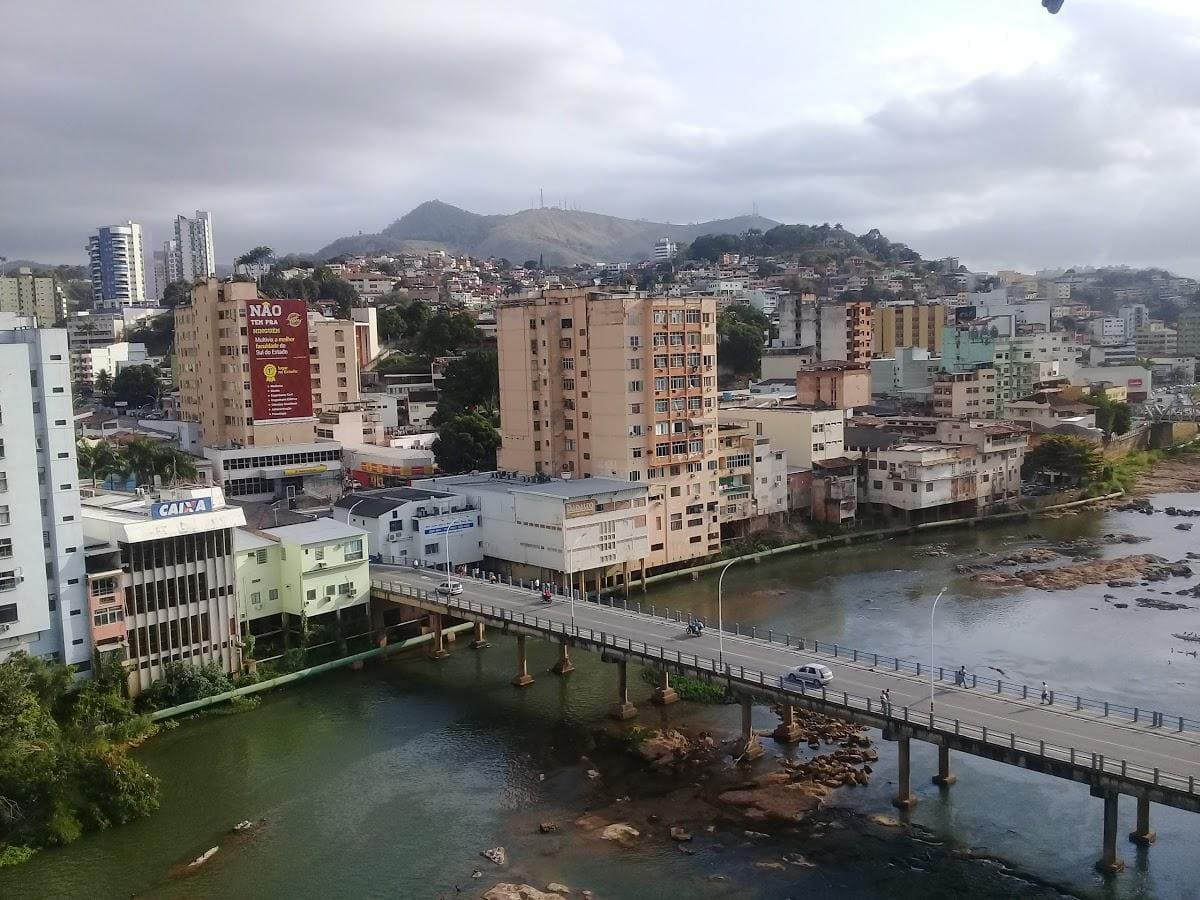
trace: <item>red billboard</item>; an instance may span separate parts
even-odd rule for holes
[[[256,424],[311,418],[313,414],[309,354],[307,305],[302,299],[262,299],[247,301],[247,338],[253,418]]]

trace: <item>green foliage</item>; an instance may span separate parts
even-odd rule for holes
[[[165,667],[163,675],[142,694],[140,700],[146,708],[168,708],[232,690],[234,686],[227,673],[215,664],[196,666],[179,663],[170,663]]]
[[[236,265],[253,265],[265,263],[273,257],[273,252],[271,248],[266,246],[260,245],[244,253],[235,259]]]
[[[180,280],[171,282],[165,287],[161,302],[162,306],[169,308],[173,308],[181,303],[186,303],[190,301],[192,286],[189,282]]]
[[[1066,435],[1047,435],[1033,451],[1026,455],[1023,468],[1031,474],[1056,473],[1070,484],[1086,485],[1095,480],[1101,469],[1102,459],[1100,452],[1094,445],[1082,439]]]
[[[158,806],[158,782],[126,754],[120,742],[144,732],[147,723],[137,718],[118,687],[107,681],[90,681],[74,692],[69,668],[19,653],[0,663],[0,865],[12,865],[29,858],[31,848],[69,843],[87,830],[123,823],[147,814]]]
[[[285,279],[280,271],[287,267],[280,263],[259,280],[259,291],[264,297],[300,299],[308,301],[331,301],[336,304],[339,317],[349,319],[351,307],[358,303],[358,294],[349,283],[326,266],[319,266],[308,275]]]
[[[815,251],[833,250],[839,253],[860,255],[880,262],[895,263],[920,261],[920,255],[903,244],[891,242],[876,229],[857,237],[846,231],[839,224],[832,226],[827,223],[819,226],[798,225],[780,225],[763,232],[753,228],[739,235],[729,234],[711,234],[697,237],[687,249],[689,259],[717,262],[723,253],[760,256],[793,257]]]
[[[1090,487],[1089,493],[1096,497],[1118,492],[1129,493],[1136,487],[1137,479],[1163,456],[1160,451],[1135,451],[1113,462],[1103,464],[1097,477]]]
[[[444,371],[438,408],[434,418],[435,425],[460,413],[469,411],[498,412],[499,404],[499,372],[497,351],[489,349],[472,349],[448,364]]]
[[[448,355],[454,351],[478,345],[480,341],[475,318],[467,311],[457,311],[450,314],[440,310],[424,324],[416,341],[416,348],[431,359],[436,357]]]
[[[102,395],[106,395],[111,391],[113,382],[112,376],[106,369],[102,369],[95,376],[93,380],[94,391]]]
[[[748,304],[741,303],[732,305],[717,318],[717,348],[718,364],[734,372],[757,378],[760,372],[763,347],[770,327],[768,318]]]
[[[143,364],[131,366],[122,370],[113,381],[112,394],[115,401],[123,401],[131,408],[138,408],[157,404],[162,388],[156,371],[153,366]]]
[[[457,473],[475,470],[490,470],[496,468],[496,454],[501,442],[500,435],[493,420],[485,415],[473,412],[464,412],[450,417],[439,425],[439,434],[432,447],[438,467],[447,473]]]
[[[732,702],[732,698],[722,684],[686,676],[672,675],[669,683],[681,699],[691,702],[710,704],[723,704]],[[642,668],[640,677],[645,683],[658,687],[662,674],[654,668]]]
[[[135,438],[126,444],[120,455],[119,471],[134,476],[139,485],[151,485],[157,477],[168,483],[193,481],[198,477],[194,458],[167,443],[144,438]]]
[[[381,340],[386,343],[410,342],[416,339],[432,315],[430,307],[422,301],[408,299],[404,292],[395,292],[377,302],[377,323]]]
[[[128,331],[127,341],[144,344],[149,355],[154,356],[162,356],[168,354],[173,347],[174,333],[174,313],[165,313],[150,318],[141,320]],[[190,297],[190,285],[188,289]]]
[[[1107,436],[1120,435],[1127,433],[1132,423],[1132,410],[1128,403],[1110,400],[1105,394],[1099,393],[1083,398],[1083,402],[1096,408],[1096,424]]]
[[[417,355],[398,352],[393,352],[381,359],[375,367],[375,372],[382,374],[430,373],[429,361]]]

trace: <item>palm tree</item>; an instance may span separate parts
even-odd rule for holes
[[[112,388],[113,381],[111,376],[107,370],[102,370],[95,375],[94,382],[94,390],[103,395],[108,393]]]
[[[78,467],[81,474],[91,479],[93,488],[113,475],[124,471],[125,463],[119,450],[107,441],[102,440],[91,443],[81,439],[77,444],[77,455]]]
[[[179,481],[187,482],[196,480],[197,472],[194,457],[167,444],[159,444],[154,449],[154,456],[155,474],[161,477],[168,483]]]
[[[96,487],[96,473],[94,465],[95,459],[95,451],[96,445],[91,444],[82,439],[77,441],[77,466],[80,473],[83,477],[91,478],[93,487]]]
[[[124,450],[124,462],[123,471],[134,476],[138,485],[147,485],[153,483],[154,476],[158,474],[159,452],[157,443],[144,438],[135,438],[126,444]]]

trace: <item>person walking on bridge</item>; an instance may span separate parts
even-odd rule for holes
[[[1047,683],[1043,680],[1041,687],[1041,704],[1050,704],[1050,695]]]

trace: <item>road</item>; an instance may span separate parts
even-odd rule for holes
[[[711,627],[700,637],[687,636],[683,624],[630,611],[577,601],[572,605],[562,597],[547,605],[533,591],[461,578],[465,590],[453,600],[492,605],[518,616],[538,617],[541,630],[570,628],[572,624],[585,632],[590,629],[623,641],[647,644],[657,656],[659,646],[669,661],[678,653],[713,660],[719,658],[738,675],[739,667],[777,679],[804,662],[821,662],[835,673],[829,695],[846,693],[872,699],[877,712],[881,690],[889,688],[894,716],[901,717],[906,706],[913,722],[929,721],[931,687],[928,678],[871,665],[866,658],[857,663],[831,654],[806,652],[758,639],[726,633],[721,641]],[[937,719],[953,719],[995,735],[1012,733],[1033,743],[1073,749],[1081,756],[1103,755],[1108,773],[1123,760],[1132,768],[1160,771],[1196,782],[1195,792],[1200,792],[1200,734],[1079,711],[1061,704],[1044,705],[1032,693],[1029,700],[939,682],[932,696]],[[434,572],[373,566],[372,579],[433,591],[443,577]]]

